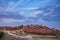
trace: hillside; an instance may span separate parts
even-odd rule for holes
[[[53,35],[60,34],[60,30],[54,29],[52,27],[52,29],[45,26],[39,25],[25,25],[27,26],[20,25],[22,26],[17,26],[13,27],[9,26],[2,26],[4,27],[0,26],[0,30],[13,30],[11,31],[16,30],[24,29],[23,30],[24,32],[37,34],[42,34]]]

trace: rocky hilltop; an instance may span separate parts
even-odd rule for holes
[[[60,30],[58,30],[54,28],[49,28],[45,26],[39,25],[28,25],[24,26],[23,25],[19,26],[13,26],[15,27],[7,26],[0,26],[0,30],[10,30],[10,31],[23,29],[24,32],[29,33],[40,34],[44,34],[45,36],[45,34],[49,35],[53,35],[60,34]]]

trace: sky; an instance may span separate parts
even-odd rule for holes
[[[0,26],[16,26],[24,24],[23,25],[33,24],[37,24],[47,26],[51,28],[54,28],[59,29],[60,27],[60,0],[0,0]]]

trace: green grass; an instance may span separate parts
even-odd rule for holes
[[[0,36],[1,36],[0,40],[26,40],[28,39],[23,39],[14,37],[7,34],[8,33],[0,32]]]
[[[2,39],[0,39],[1,40],[27,40],[29,39],[24,39],[18,38],[11,36],[6,33],[4,33],[4,37],[3,35]],[[33,38],[47,38],[45,39],[50,38],[56,38],[56,36],[54,35],[43,35],[31,34],[26,34],[29,35],[33,36]]]
[[[4,40],[26,40],[28,39],[23,39],[14,37],[7,35],[6,35],[1,39]]]

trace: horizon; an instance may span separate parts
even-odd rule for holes
[[[60,29],[58,29],[54,27],[50,27],[43,25],[41,26],[44,27],[49,27],[47,28],[53,29],[60,30]],[[7,26],[0,26],[1,27],[18,27],[22,25],[11,26],[5,25]],[[30,25],[36,25],[40,26],[42,25],[34,24],[27,24]],[[23,25],[22,23],[23,27],[28,25]]]
[[[50,28],[55,28],[60,30],[60,0],[0,0],[0,26],[18,26],[23,24],[24,25],[31,25],[29,24],[38,25],[36,24],[46,26]]]

